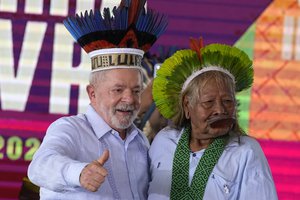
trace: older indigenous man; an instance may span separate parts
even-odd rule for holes
[[[197,41],[192,40],[192,49],[181,50],[177,52],[163,63],[157,74],[153,84],[153,96],[157,106],[164,117],[172,119],[173,125],[162,130],[154,139],[149,151],[151,166],[151,179],[148,199],[169,199],[176,200],[180,199],[215,200],[233,199],[238,200],[250,200],[254,199],[267,200],[277,200],[277,195],[269,165],[259,144],[254,138],[246,135],[240,127],[237,118],[237,106],[236,93],[250,87],[253,81],[253,73],[252,62],[245,53],[238,48],[220,44],[211,44],[204,47],[199,46]]]

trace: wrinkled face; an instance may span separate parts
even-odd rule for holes
[[[190,118],[191,122],[192,132],[192,137],[200,139],[207,139],[214,138],[218,136],[226,134],[232,127],[232,120],[235,116],[235,107],[236,103],[233,89],[229,86],[225,84],[217,84],[215,80],[213,79],[208,81],[200,91],[199,94],[199,98],[195,105],[191,105],[188,101],[185,101],[184,109],[186,114]]]
[[[141,75],[139,70],[129,69],[119,69],[115,70],[110,70],[106,71],[103,78],[99,80],[95,87],[91,85],[87,88],[92,105],[100,116],[114,129],[120,132],[129,127],[133,122],[137,115],[138,111],[140,107],[140,97],[142,88],[142,84]]]

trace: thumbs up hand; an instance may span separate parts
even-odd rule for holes
[[[105,164],[104,163],[108,160],[109,156],[109,152],[106,148],[106,150],[104,150],[103,154],[99,157],[97,161],[101,166]]]
[[[80,175],[80,179],[79,180],[82,187],[92,192],[96,192],[101,185],[105,180],[105,176],[106,177],[108,173],[106,169],[103,167],[104,163],[108,160],[109,156],[109,151],[107,150],[105,150],[101,156],[96,160],[89,164],[84,168],[83,169]]]

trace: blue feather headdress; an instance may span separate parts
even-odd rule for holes
[[[97,70],[113,68],[122,68],[135,67],[137,68],[141,66],[141,62],[144,52],[147,52],[158,38],[165,30],[167,26],[167,20],[166,16],[149,9],[146,12],[145,7],[146,0],[122,0],[119,6],[112,9],[112,15],[109,8],[104,8],[102,15],[99,10],[91,11],[86,11],[74,17],[69,17],[63,21],[64,25],[81,47],[88,53],[92,60],[92,70]]]

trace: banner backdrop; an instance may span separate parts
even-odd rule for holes
[[[28,164],[32,160],[32,156],[39,146],[49,124],[59,117],[84,112],[89,102],[85,90],[88,79],[90,64],[89,57],[74,43],[73,39],[62,24],[63,19],[68,15],[74,15],[80,11],[93,8],[101,9],[100,1],[77,1],[57,0],[45,1],[29,0],[25,1],[9,0],[0,0],[0,99],[0,199],[17,198],[22,182],[22,178],[26,176]]]
[[[299,83],[300,71],[300,25],[299,21],[300,11],[299,1],[295,0],[192,0],[188,1],[172,0],[148,0],[148,6],[169,15],[169,25],[165,34],[157,41],[156,45],[188,47],[189,36],[198,37],[203,35],[205,44],[217,42],[238,46],[247,52],[254,62],[255,75],[252,89],[239,95],[240,106],[239,119],[244,128],[252,136],[259,140],[270,164],[278,193],[280,199],[300,199],[300,127],[299,123],[300,103],[300,87]],[[116,5],[120,1],[80,0],[0,0],[0,200],[17,199],[22,182],[22,178],[26,176],[28,165],[41,142],[48,126],[59,117],[84,112],[89,101],[85,91],[90,69],[90,61],[85,52],[81,50],[61,23],[65,17],[91,8],[100,9],[104,6]]]

